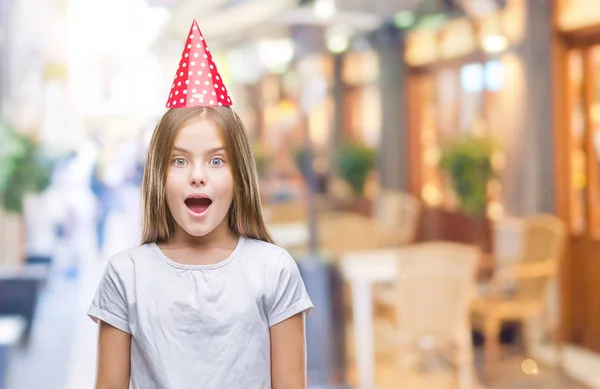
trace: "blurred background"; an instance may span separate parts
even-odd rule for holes
[[[277,243],[295,255],[316,308],[307,322],[309,387],[314,388],[512,388],[600,388],[600,37],[600,6],[591,0],[0,0],[0,389],[77,389],[94,387],[97,327],[85,314],[109,256],[140,242],[140,187],[148,141],[164,107],[191,22],[196,18],[252,140],[268,225]]]

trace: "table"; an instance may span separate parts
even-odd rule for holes
[[[268,228],[276,244],[287,249],[295,248],[295,247],[308,245],[309,241],[309,230],[307,224],[304,222],[292,222],[290,223],[280,223],[269,225]]]
[[[343,256],[340,262],[340,267],[343,277],[349,282],[351,287],[354,322],[354,333],[356,362],[358,377],[358,389],[373,389],[375,384],[373,329],[372,284],[393,282],[397,275],[396,259],[401,253],[401,248],[395,249],[383,249],[349,253]]]

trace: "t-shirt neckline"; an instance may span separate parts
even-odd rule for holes
[[[197,270],[206,270],[219,268],[224,266],[231,262],[237,255],[240,250],[243,243],[244,238],[240,236],[237,243],[235,248],[229,256],[223,260],[215,264],[199,265],[184,264],[174,261],[167,256],[158,246],[155,242],[151,243],[152,248],[159,257],[168,264],[174,267],[182,269]]]

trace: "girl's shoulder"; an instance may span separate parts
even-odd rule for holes
[[[275,244],[255,239],[248,238],[244,238],[244,251],[246,255],[252,258],[260,259],[269,262],[276,261],[284,255],[289,255],[287,251],[283,248]]]
[[[147,244],[139,245],[116,253],[110,256],[108,260],[108,266],[114,269],[118,274],[125,274],[133,272],[136,266],[140,261],[146,263],[148,262],[148,257],[153,253],[155,244],[153,243],[149,243]]]
[[[282,271],[297,269],[297,265],[295,260],[286,249],[275,244],[253,239],[245,238],[244,247],[244,256],[248,264],[253,267],[259,266],[269,273],[278,273]]]

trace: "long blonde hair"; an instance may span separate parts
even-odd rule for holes
[[[234,193],[233,200],[228,212],[228,227],[236,235],[272,243],[273,241],[266,227],[263,217],[255,162],[245,127],[236,113],[230,107],[191,107],[169,109],[161,119],[155,129],[150,142],[142,184],[142,244],[160,241],[168,241],[175,233],[175,221],[168,207],[165,186],[170,158],[177,134],[190,120],[201,119],[210,120],[219,130],[227,154],[234,183]]]

